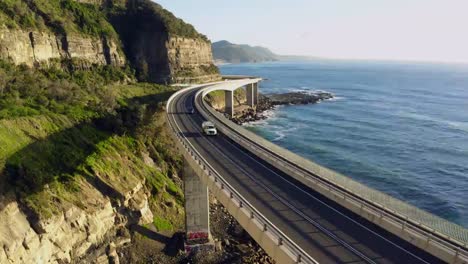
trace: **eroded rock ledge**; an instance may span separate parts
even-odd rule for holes
[[[282,105],[299,105],[312,104],[317,103],[324,100],[332,99],[334,95],[328,92],[318,91],[316,92],[291,92],[279,94],[275,94],[259,95],[259,102],[255,109],[250,108],[244,109],[233,118],[232,119],[235,123],[240,124],[262,120],[269,118],[266,113],[268,110],[272,110],[276,107]]]
[[[152,222],[153,216],[149,206],[150,193],[145,186],[144,181],[139,182],[128,191],[124,193],[116,192],[121,197],[117,199],[105,195],[92,184],[84,180],[80,184],[80,193],[85,204],[82,208],[70,204],[62,212],[50,218],[44,219],[30,214],[21,203],[16,200],[12,194],[0,198],[0,263],[67,263],[78,262],[80,258],[85,256],[92,251],[111,242],[119,244],[128,243],[130,238],[119,236],[122,232],[118,230],[133,224],[146,224]],[[112,258],[113,251],[109,251],[108,257]]]
[[[86,68],[92,65],[106,65],[123,66],[125,63],[125,56],[119,52],[117,43],[104,37],[100,38],[85,37],[80,35],[60,36],[54,34],[50,32],[28,31],[20,29],[9,29],[4,26],[0,26],[0,59],[8,60],[18,65],[23,64],[30,66],[44,65],[49,66],[54,60],[58,62],[63,59],[78,59],[84,63],[79,67]]]
[[[289,105],[306,104],[310,104],[333,98],[333,94],[326,92],[320,91],[311,93],[309,92],[291,92],[279,94],[270,94],[265,96],[270,102],[270,104],[274,106],[279,105]]]

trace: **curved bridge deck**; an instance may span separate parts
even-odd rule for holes
[[[440,260],[396,236],[369,222],[293,179],[285,173],[277,169],[231,140],[223,134],[213,137],[205,137],[201,130],[201,124],[205,119],[197,113],[193,114],[187,114],[188,109],[194,107],[195,94],[199,89],[192,89],[179,94],[175,97],[168,110],[169,120],[181,130],[180,134],[186,139],[223,178],[278,228],[318,262],[323,263],[442,263]],[[200,96],[197,100],[202,100]]]

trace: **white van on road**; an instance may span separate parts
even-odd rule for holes
[[[205,135],[217,135],[217,130],[213,123],[209,121],[206,121],[202,123],[202,128]]]

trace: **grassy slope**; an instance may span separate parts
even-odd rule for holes
[[[178,228],[183,224],[181,216],[183,203],[182,190],[175,184],[172,177],[176,172],[180,163],[178,155],[171,150],[169,136],[165,134],[163,113],[160,107],[160,102],[164,101],[173,90],[167,87],[147,84],[106,86],[115,93],[118,104],[115,112],[96,118],[101,112],[84,119],[76,118],[70,113],[55,113],[45,110],[32,116],[24,116],[0,119],[0,171],[2,194],[13,189],[24,203],[41,217],[50,217],[71,204],[87,209],[93,210],[92,205],[83,199],[84,188],[89,188],[89,184],[98,178],[119,192],[125,193],[145,178],[147,186],[153,194],[151,206],[158,220],[165,219]],[[144,163],[144,155],[154,159],[155,165]]]
[[[90,71],[63,71],[59,69],[31,69],[19,67],[0,61],[0,196],[13,191],[22,202],[42,217],[50,217],[71,204],[92,209],[92,204],[87,204],[84,193],[97,178],[119,191],[125,192],[135,182],[146,178],[147,187],[153,192],[152,208],[158,217],[154,223],[162,223],[167,228],[169,220],[172,226],[179,226],[183,196],[180,188],[173,180],[180,163],[178,155],[171,150],[169,137],[165,134],[161,108],[157,103],[165,99],[170,93],[167,87],[140,84],[131,86],[113,86],[108,84],[126,82],[133,73],[128,69],[118,69],[108,66],[98,67]],[[119,39],[107,16],[122,7],[117,5],[109,9],[70,0],[1,0],[0,5],[0,25],[15,29],[47,31],[62,35],[80,34],[86,36]],[[148,0],[130,0],[136,7],[149,6],[152,12],[163,24],[169,35],[173,35],[208,40],[205,36],[199,33],[190,25],[177,18],[171,13]],[[149,156],[155,161],[154,165],[142,161]],[[113,0],[114,4],[127,1]]]

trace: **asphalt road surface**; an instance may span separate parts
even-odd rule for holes
[[[196,89],[179,94],[168,109],[170,122],[176,122],[183,134],[197,150],[210,164],[220,174],[244,197],[259,211],[284,233],[311,256],[321,263],[442,263],[440,260],[417,248],[377,226],[356,215],[296,181],[286,174],[272,167],[262,160],[241,147],[222,134],[208,137],[202,133],[201,124],[205,120],[196,110],[194,114],[188,114],[188,109],[193,107]]]

